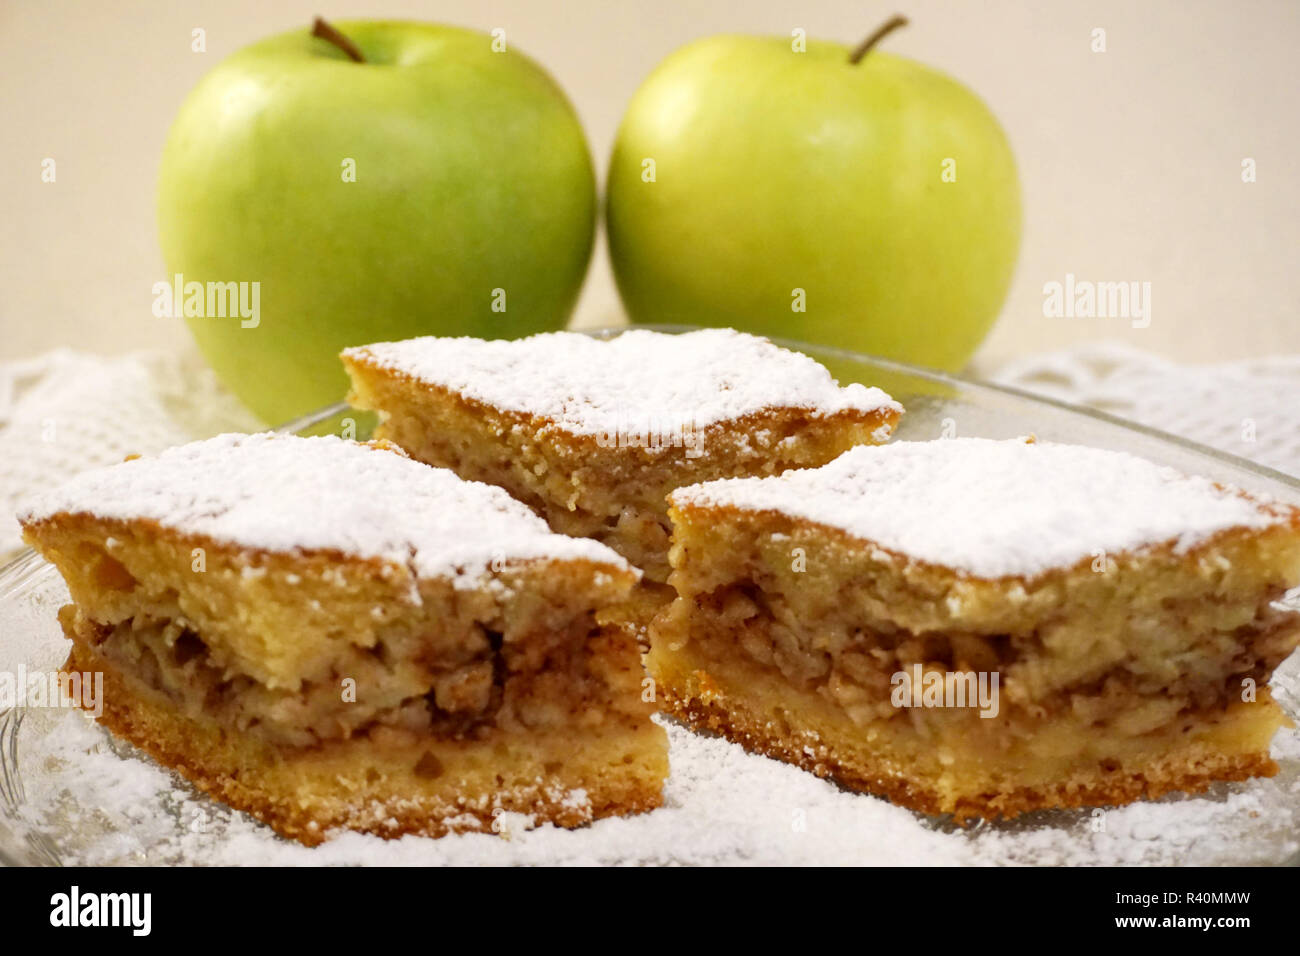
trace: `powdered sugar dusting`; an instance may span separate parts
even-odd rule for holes
[[[1207,479],[1187,476],[1129,454],[1075,445],[965,438],[856,447],[822,468],[789,472],[777,477],[720,480],[679,489],[671,495],[673,503],[777,511],[837,528],[889,551],[984,578],[1037,574],[1053,568],[1068,567],[1101,551],[1113,554],[1171,541],[1185,550],[1217,532],[1236,527],[1261,528],[1285,519],[1292,510],[1245,496],[1235,489],[1219,487]]]
[[[1276,863],[1300,850],[1295,828],[1300,821],[1300,737],[1294,729],[1280,731],[1273,750],[1284,769],[1278,777],[1217,786],[1204,797],[1177,796],[1115,809],[1043,812],[1008,824],[985,824],[963,832],[873,797],[849,793],[787,764],[747,754],[733,743],[699,736],[668,722],[672,769],[662,809],[628,818],[608,818],[572,832],[511,817],[500,834],[473,833],[434,840],[410,836],[394,841],[343,831],[313,850],[282,839],[249,817],[193,792],[183,781],[119,743],[77,713],[64,713],[40,741],[27,737],[25,818],[34,826],[63,835],[56,841],[65,863],[77,865],[198,863],[214,865],[606,865],[610,864],[933,865],[1063,864],[1076,865]]]
[[[423,577],[451,577],[473,587],[491,562],[530,558],[585,559],[628,569],[626,560],[597,542],[554,534],[532,511],[495,486],[463,480],[449,470],[429,467],[391,451],[331,436],[307,438],[268,434],[230,434],[169,449],[156,457],[142,458],[87,472],[36,498],[18,515],[21,522],[36,521],[59,512],[88,513],[117,520],[150,519],[176,531],[194,533],[241,547],[279,552],[325,549],[408,564]]]
[[[772,408],[796,406],[824,416],[850,410],[869,412],[884,408],[899,412],[903,409],[880,389],[856,384],[840,387],[824,367],[806,355],[781,348],[768,340],[729,329],[707,329],[676,335],[635,328],[608,340],[570,332],[546,333],[515,341],[427,337],[347,349],[344,357],[399,372],[498,408],[542,416],[572,434],[597,435],[627,426],[628,418],[649,413],[705,426]]]

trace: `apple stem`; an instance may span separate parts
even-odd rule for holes
[[[849,56],[849,64],[855,65],[888,34],[908,24],[908,19],[901,15],[894,15],[858,45]]]
[[[321,17],[317,16],[314,21],[311,36],[326,40],[341,50],[352,60],[364,64],[365,60],[360,50],[353,41]]]

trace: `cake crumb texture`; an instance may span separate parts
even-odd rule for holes
[[[1114,453],[1033,443],[943,440],[854,449],[823,468],[759,480],[721,481],[682,489],[671,496],[673,602],[651,622],[647,666],[669,711],[690,725],[921,812],[993,819],[1042,809],[1123,803],[1276,772],[1269,745],[1287,718],[1268,692],[1269,681],[1300,642],[1300,612],[1285,596],[1300,580],[1300,510]]]

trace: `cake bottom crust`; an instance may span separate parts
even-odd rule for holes
[[[265,823],[281,835],[311,846],[321,844],[332,830],[345,829],[393,838],[409,835],[435,837],[464,832],[496,832],[501,812],[531,815],[535,823],[575,828],[603,817],[644,812],[660,806],[667,769],[666,734],[648,719],[637,725],[623,722],[598,732],[573,729],[512,739],[499,735],[482,740],[452,741],[396,733],[379,744],[366,736],[306,749],[279,748],[178,714],[162,695],[140,687],[92,649],[75,642],[64,670],[104,674],[103,709],[98,721],[114,734],[180,774],[210,796]]]
[[[972,818],[1010,818],[1035,810],[1116,806],[1177,791],[1199,794],[1215,783],[1276,775],[1279,766],[1269,756],[1267,742],[1286,718],[1263,689],[1259,701],[1234,714],[1250,744],[1234,752],[1206,740],[1164,739],[1135,763],[1129,753],[1122,768],[1109,768],[1096,762],[1077,766],[1053,780],[955,793],[917,774],[907,774],[910,742],[891,749],[888,722],[878,722],[866,731],[846,721],[839,727],[800,721],[801,701],[796,698],[781,699],[754,689],[766,683],[749,669],[729,679],[711,662],[712,672],[683,656],[654,648],[651,653],[650,671],[657,681],[661,709],[696,731],[716,734],[754,753],[789,763],[846,788],[883,797],[905,808],[931,815],[950,814],[960,825]]]

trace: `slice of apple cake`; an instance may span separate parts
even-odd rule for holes
[[[491,829],[496,815],[507,810],[565,826],[656,807],[667,770],[666,735],[650,718],[636,636],[605,614],[634,588],[637,572],[597,542],[562,537],[500,489],[413,462],[393,446],[265,434],[223,436],[81,475],[40,497],[20,517],[26,539],[59,568],[74,600],[59,615],[73,646],[67,669],[105,674],[103,724],[211,794],[303,843],[318,844],[333,827],[391,836]]]
[[[823,366],[807,356],[778,347],[768,340],[727,329],[708,329],[677,335],[632,329],[607,340],[563,331],[513,341],[428,337],[348,349],[341,355],[352,381],[351,403],[381,413],[379,437],[390,439],[423,462],[452,469],[465,478],[495,483],[538,511],[557,532],[593,538],[611,546],[654,581],[666,581],[669,529],[665,496],[678,486],[724,477],[778,474],[787,469],[821,465],[856,444],[886,441],[903,408],[882,391],[855,383],[841,388]]]
[[[1300,642],[1300,614],[1277,601],[1300,580],[1300,511],[1116,452],[1050,443],[958,439],[855,448],[824,467],[771,478],[723,480],[680,489],[671,495],[673,584],[680,596],[652,623],[648,667],[669,713],[751,748],[926,813],[997,817],[1041,808],[1115,804],[1275,772],[1269,741],[1286,719],[1266,686],[1273,670]]]

